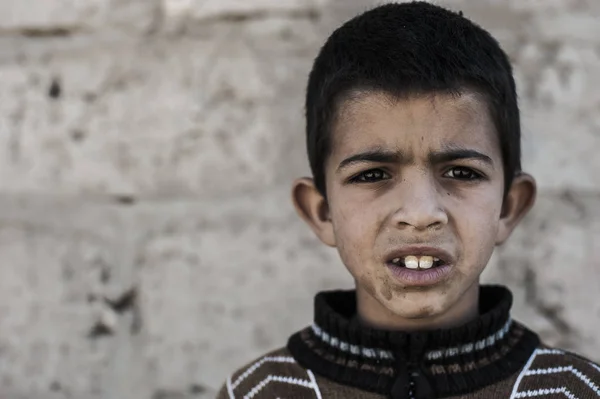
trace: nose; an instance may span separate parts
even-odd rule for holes
[[[391,218],[394,226],[401,228],[411,227],[417,230],[423,230],[440,228],[448,223],[448,216],[443,206],[441,199],[441,195],[433,180],[420,173],[420,176],[406,177],[400,185],[395,194],[398,207]]]

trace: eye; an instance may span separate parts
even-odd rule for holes
[[[465,167],[459,167],[454,167],[447,171],[443,176],[448,177],[455,179],[462,180],[478,180],[483,178],[483,176],[477,172],[469,168]]]
[[[351,178],[350,181],[352,183],[371,183],[380,181],[386,179],[390,178],[390,175],[386,172],[380,169],[372,169],[361,173]]]

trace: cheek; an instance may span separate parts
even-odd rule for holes
[[[333,223],[334,231],[338,245],[338,249],[345,263],[360,258],[368,247],[368,236],[367,225],[360,214],[349,215],[343,214],[334,215],[332,219]]]
[[[347,202],[344,206],[332,206],[332,219],[337,246],[339,252],[343,262],[350,269],[364,268],[372,255],[377,232],[377,228],[379,221],[379,216],[370,208],[349,206]]]
[[[458,232],[463,249],[463,256],[469,260],[469,264],[472,267],[484,268],[494,249],[499,223],[500,206],[496,203],[483,201],[482,204],[489,204],[488,206],[476,205],[469,207],[468,211],[462,213],[463,217],[457,217],[456,224]]]

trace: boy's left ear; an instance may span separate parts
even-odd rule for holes
[[[534,205],[537,191],[535,179],[531,175],[524,173],[519,173],[513,180],[504,202],[496,241],[496,245],[500,245],[506,241],[514,229],[522,219]]]

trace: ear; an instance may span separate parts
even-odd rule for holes
[[[525,173],[520,173],[513,181],[505,199],[496,240],[498,246],[506,241],[514,229],[535,203],[536,194],[537,190],[534,178],[530,175]]]
[[[304,220],[323,243],[332,247],[336,247],[335,236],[333,226],[330,216],[329,207],[327,201],[319,192],[314,184],[313,179],[307,178],[300,178],[293,183],[292,194],[292,199],[296,210],[299,216]]]

